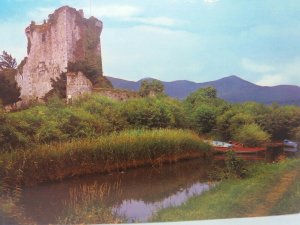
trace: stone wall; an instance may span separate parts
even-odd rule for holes
[[[93,92],[96,93],[100,94],[102,96],[109,97],[107,98],[113,99],[119,101],[125,101],[129,99],[136,98],[140,97],[138,93],[133,91],[119,89],[115,89],[99,88],[93,88]]]
[[[92,93],[92,90],[93,86],[90,80],[85,77],[81,72],[77,72],[79,73],[68,73],[66,74],[67,78],[67,84],[66,88],[67,92],[66,91],[67,99],[69,100],[83,95]]]
[[[50,80],[59,76],[62,72],[66,72],[68,62],[74,62],[84,60],[88,54],[98,62],[102,72],[100,44],[100,36],[102,29],[102,22],[93,17],[89,19],[84,19],[82,10],[77,11],[76,9],[66,6],[57,9],[53,14],[50,14],[48,20],[40,25],[36,25],[33,21],[25,31],[28,41],[28,55],[27,60],[20,73],[16,76],[16,80],[21,88],[21,96],[22,100],[26,100],[42,98],[46,93],[52,89]],[[87,46],[87,38],[91,38],[90,35],[95,35],[92,37],[96,43],[94,46]],[[92,29],[93,32],[86,33]],[[82,90],[86,90],[84,86]],[[92,47],[94,49],[87,49]]]

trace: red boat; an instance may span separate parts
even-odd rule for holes
[[[268,148],[264,147],[244,147],[243,145],[236,143],[234,143],[227,147],[227,146],[225,147],[218,145],[219,146],[213,145],[215,151],[221,153],[225,153],[229,151],[234,151],[235,153],[244,154],[248,154],[260,152],[264,151]]]

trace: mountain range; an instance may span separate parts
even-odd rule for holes
[[[202,88],[210,86],[216,88],[219,97],[225,100],[233,103],[237,103],[249,101],[253,101],[266,104],[270,104],[276,102],[279,104],[286,105],[292,104],[296,105],[300,105],[300,87],[292,85],[281,85],[269,87],[270,86],[260,86],[247,81],[242,79],[237,76],[233,75],[231,76],[225,77],[218,80],[201,83],[197,83],[190,81],[184,80],[180,80],[169,82],[160,81],[164,84],[166,94],[174,98],[183,99],[193,92],[200,88]],[[107,77],[112,83],[115,88],[125,89],[134,91],[138,91],[141,84],[143,80],[150,80],[153,78],[148,78],[142,79],[136,82],[111,77]]]

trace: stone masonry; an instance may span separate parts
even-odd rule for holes
[[[75,73],[71,73],[71,72],[66,74],[67,78],[67,84],[66,88],[67,92],[66,94],[68,99],[80,96],[84,94],[92,93],[93,86],[90,80],[85,77],[82,72]]]
[[[50,80],[58,77],[63,72],[67,71],[68,62],[74,62],[84,60],[87,56],[95,58],[95,63],[99,64],[102,77],[102,69],[100,39],[100,35],[102,30],[102,22],[93,17],[88,19],[84,18],[83,11],[72,8],[67,5],[58,9],[52,14],[50,14],[48,20],[41,25],[37,25],[33,21],[25,30],[28,41],[27,54],[28,54],[25,65],[16,77],[16,81],[21,88],[21,97],[23,101],[42,98],[46,93],[52,89]],[[74,76],[67,76],[71,80],[66,83],[71,84],[73,90],[69,90],[69,93],[82,93],[89,89],[87,84],[90,84],[86,77],[81,74]]]

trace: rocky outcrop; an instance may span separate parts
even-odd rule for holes
[[[67,67],[69,62],[85,61],[95,66],[99,76],[103,76],[101,55],[100,36],[102,29],[102,22],[93,17],[88,19],[84,18],[83,11],[66,6],[57,9],[53,14],[50,14],[48,20],[42,24],[38,25],[32,22],[25,30],[28,41],[27,53],[28,53],[27,59],[16,78],[16,80],[21,88],[21,96],[22,100],[39,99],[52,89],[50,80],[58,77],[63,72],[67,72]],[[76,93],[83,92],[86,90],[86,83],[82,82],[80,74],[80,83],[84,84],[81,91],[79,85],[76,86]],[[73,80],[68,83],[74,82],[73,76],[68,76]],[[75,93],[73,89],[68,92]]]

